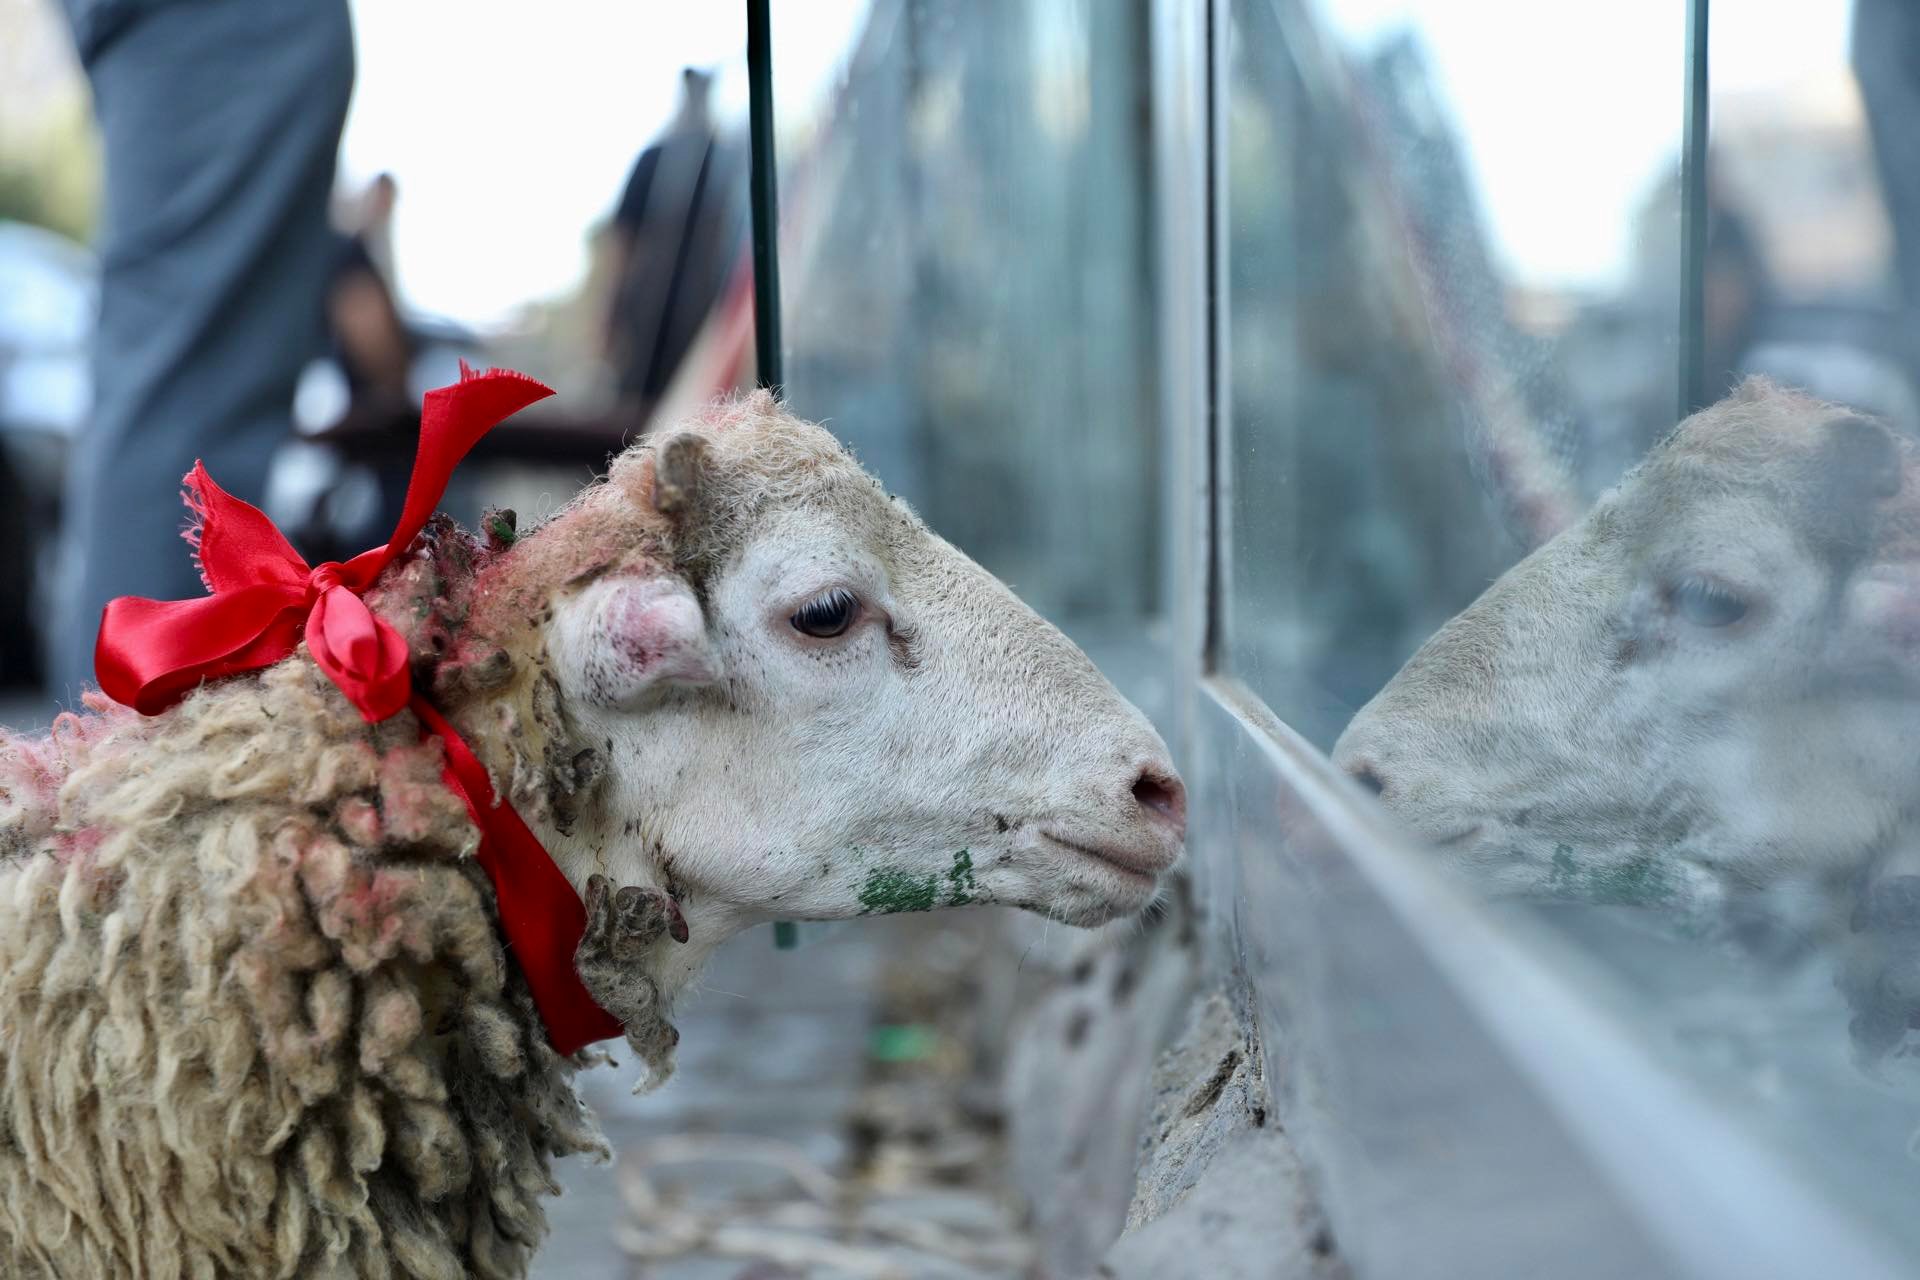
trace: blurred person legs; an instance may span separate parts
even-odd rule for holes
[[[105,196],[100,234],[101,310],[94,361],[95,411],[73,459],[68,481],[68,575],[49,666],[54,695],[71,702],[91,679],[93,638],[104,602],[121,594],[177,599],[204,592],[181,540],[180,479],[198,457],[232,493],[258,502],[274,448],[287,436],[297,375],[323,343],[323,295],[334,247],[326,212],[354,69],[347,0],[63,0],[90,83],[105,154]]]

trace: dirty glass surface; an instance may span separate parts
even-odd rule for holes
[[[1590,997],[1644,1036],[1661,1062],[1771,1150],[1844,1216],[1920,1260],[1920,838],[1920,455],[1914,444],[1914,296],[1902,286],[1920,159],[1903,127],[1920,98],[1920,16],[1895,3],[1715,6],[1709,51],[1714,89],[1703,341],[1708,399],[1736,398],[1679,429],[1682,253],[1679,164],[1686,47],[1682,6],[1245,0],[1232,6],[1227,155],[1230,416],[1221,454],[1227,526],[1220,664],[1322,749],[1501,917],[1577,957]],[[1747,383],[1754,372],[1825,399]]]
[[[1232,6],[1226,137],[1231,443],[1225,463],[1232,524],[1230,664],[1291,723],[1323,746],[1425,636],[1514,560],[1562,526],[1669,424],[1677,400],[1680,33],[1665,4],[1464,6],[1252,0]],[[1606,68],[1512,57],[1513,48],[1552,48],[1600,37],[1625,60]],[[1636,101],[1590,110],[1625,74],[1636,83]]]
[[[932,525],[1082,641],[1128,631],[1157,607],[1160,536],[1148,203],[1145,15],[1134,5],[1032,3],[980,6],[957,0],[878,0],[869,7],[840,82],[814,120],[781,126],[782,282],[786,388],[795,411],[824,422]],[[774,31],[774,79],[781,77],[783,34]]]

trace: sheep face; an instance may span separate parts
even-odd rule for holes
[[[990,902],[1025,906],[1071,924],[1093,925],[1146,906],[1181,847],[1183,791],[1159,736],[1070,642],[869,479],[825,432],[782,415],[763,399],[628,455],[606,489],[655,506],[666,518],[663,551],[638,565],[618,566],[558,600],[547,644],[568,713],[583,740],[606,748],[603,867],[617,882],[657,881],[679,898],[697,935],[773,918],[824,919]]]
[[[1577,525],[1511,570],[1434,636],[1351,724],[1336,747],[1336,760],[1455,862],[1495,889],[1530,895],[1692,905],[1795,879],[1833,881],[1861,868],[1903,820],[1920,766],[1920,686],[1913,645],[1920,594],[1911,451],[1877,424],[1755,382],[1684,424]]]

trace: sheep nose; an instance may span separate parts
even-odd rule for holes
[[[1177,775],[1167,768],[1149,763],[1141,768],[1132,786],[1132,794],[1139,805],[1156,819],[1170,824],[1176,833],[1184,834],[1186,822],[1186,797],[1184,785]]]

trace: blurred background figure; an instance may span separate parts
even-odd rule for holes
[[[634,162],[609,226],[612,292],[605,328],[605,348],[615,374],[619,416],[639,418],[659,401],[721,293],[743,249],[746,148],[719,133],[710,107],[713,73],[690,67],[682,70],[680,106],[674,119]]]
[[[226,489],[257,502],[274,449],[288,434],[296,378],[321,339],[322,301],[334,255],[326,211],[355,67],[346,0],[263,4],[250,0],[61,0],[92,90],[104,155],[105,189],[99,235],[101,305],[93,360],[94,408],[74,455],[67,480],[67,560],[49,664],[53,694],[70,701],[91,678],[93,638],[101,608],[114,595],[184,598],[201,592],[191,561],[181,553],[179,479],[199,457]]]
[[[1872,141],[1872,151],[1893,236],[1893,257],[1900,302],[1911,316],[1920,316],[1920,138],[1913,125],[1920,116],[1920,10],[1909,0],[1855,0],[1851,36],[1851,59]]]
[[[350,222],[377,270],[397,298],[398,292],[392,245],[392,228],[398,195],[397,179],[390,172],[381,172],[367,185],[351,214]]]
[[[349,202],[339,216],[343,226],[336,230],[325,304],[330,353],[344,377],[350,402],[387,413],[408,411],[411,400],[407,378],[415,347],[402,318],[395,291],[391,238],[391,220],[397,188],[392,176],[384,173],[375,178],[358,200]]]
[[[1762,321],[1775,302],[1768,264],[1753,221],[1735,197],[1712,179],[1712,154],[1709,158],[1709,199],[1704,276],[1704,327],[1702,348],[1704,387],[1709,402],[1728,394],[1747,371],[1744,363],[1760,331]]]

